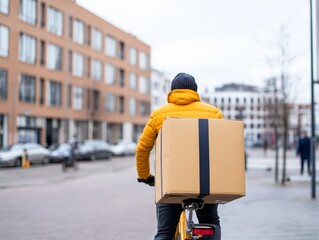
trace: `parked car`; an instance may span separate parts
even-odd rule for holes
[[[134,155],[135,153],[137,144],[136,143],[132,141],[123,140],[119,140],[112,143],[111,144],[111,148],[112,154],[116,156],[125,155]]]
[[[79,143],[78,156],[79,160],[90,160],[92,161],[98,159],[110,159],[112,156],[111,148],[110,145],[102,140],[87,140],[80,144]]]
[[[70,144],[64,143],[63,143],[56,146],[54,147],[56,148],[51,148],[52,150],[49,156],[49,161],[52,162],[61,162],[66,159],[70,156],[70,151],[71,147]]]
[[[41,145],[40,145],[36,143],[27,143],[23,144],[14,144],[7,148],[0,151],[0,165],[13,166],[17,166],[17,167],[21,166],[22,162],[22,156],[23,148],[27,150],[28,159],[30,163],[38,163],[47,164],[49,160],[50,151]]]

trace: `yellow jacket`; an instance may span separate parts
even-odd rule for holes
[[[153,112],[150,117],[144,129],[137,146],[136,153],[136,165],[138,177],[142,179],[147,179],[150,175],[150,160],[149,162],[150,153],[153,147],[158,134],[165,118],[166,117],[210,118],[223,118],[221,111],[217,108],[211,105],[201,102],[198,93],[192,90],[184,89],[175,89],[168,94],[168,103]]]

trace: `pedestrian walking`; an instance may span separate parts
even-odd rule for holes
[[[308,174],[311,175],[310,162],[311,143],[310,139],[308,136],[307,131],[305,131],[304,130],[303,135],[299,140],[297,151],[297,155],[301,156],[300,157],[300,174],[303,175],[304,171],[304,165],[306,162],[307,166]]]
[[[70,150],[69,155],[67,158],[66,157],[62,163],[62,170],[65,171],[69,168],[73,167],[76,170],[78,170],[77,158],[78,144],[78,140],[76,135],[74,135],[73,138],[69,139]]]

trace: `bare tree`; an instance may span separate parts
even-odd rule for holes
[[[279,136],[279,124],[278,119],[280,119],[278,115],[279,108],[278,95],[277,83],[278,79],[276,77],[272,77],[272,78],[267,79],[265,83],[265,92],[267,96],[265,104],[266,118],[268,120],[267,125],[268,126],[273,130],[273,145],[275,152],[275,182],[279,182],[279,146],[278,142]],[[269,60],[267,64],[270,64]],[[269,142],[269,139],[265,140]]]
[[[287,180],[286,164],[287,160],[287,151],[289,144],[288,134],[290,127],[290,107],[292,103],[292,92],[296,77],[291,70],[292,61],[296,58],[291,55],[289,47],[289,36],[285,27],[281,26],[279,32],[279,37],[275,56],[267,56],[267,62],[272,71],[271,84],[268,83],[268,88],[270,87],[273,97],[274,103],[268,107],[273,108],[269,111],[273,129],[274,128],[276,157],[275,176],[275,181],[278,182],[279,178],[279,155],[278,150],[279,148],[278,143],[279,137],[281,138],[282,148],[282,174],[281,183],[284,185]]]

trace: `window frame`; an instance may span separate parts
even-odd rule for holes
[[[101,50],[102,52],[103,46],[103,35],[102,31],[97,28],[93,27],[91,29],[91,45],[92,49],[93,49],[100,52]]]
[[[58,36],[62,36],[63,34],[63,20],[64,16],[62,11],[52,6],[49,6],[47,12],[47,31],[54,34]]]
[[[82,45],[84,44],[84,33],[85,25],[83,21],[79,19],[75,18],[77,19],[73,19],[73,22],[72,27],[73,27],[72,31],[73,35],[72,38],[74,42],[79,44]]]
[[[117,39],[114,37],[110,35],[107,35],[105,38],[105,54],[110,57],[115,58],[117,55]]]
[[[97,81],[101,81],[102,77],[102,61],[98,59],[93,58],[91,61],[91,70],[92,74],[91,75],[93,80]]]
[[[10,31],[8,26],[1,24],[0,25],[0,57],[7,57],[9,56],[10,42]],[[2,38],[3,40],[6,36],[6,42],[2,43]],[[7,35],[3,37],[2,34],[6,34]]]
[[[21,19],[22,21],[32,25],[37,25],[37,12],[38,8],[37,4],[37,0],[20,0],[19,17],[20,21]],[[32,9],[33,8],[35,9]]]
[[[36,64],[37,58],[37,38],[24,32],[20,32],[19,41],[19,60],[25,63],[32,64]]]
[[[46,54],[46,67],[51,70],[62,70],[62,60],[63,58],[62,47],[52,43],[48,43],[47,45]]]
[[[82,53],[76,52],[72,52],[72,75],[76,77],[83,77],[84,75],[84,55]]]
[[[62,83],[54,80],[50,80],[46,83],[48,83],[47,94],[47,105],[51,107],[60,107],[62,104]]]
[[[20,102],[29,103],[35,103],[36,101],[36,77],[32,75],[22,73],[22,74],[19,75],[19,100]]]
[[[72,91],[72,106],[74,110],[82,110],[83,108],[83,101],[84,89],[82,87],[78,86],[73,86]]]
[[[10,10],[10,1],[8,0],[0,0],[0,13],[3,14],[8,15]]]
[[[7,100],[8,81],[8,71],[5,69],[0,68],[0,101],[4,101]]]

